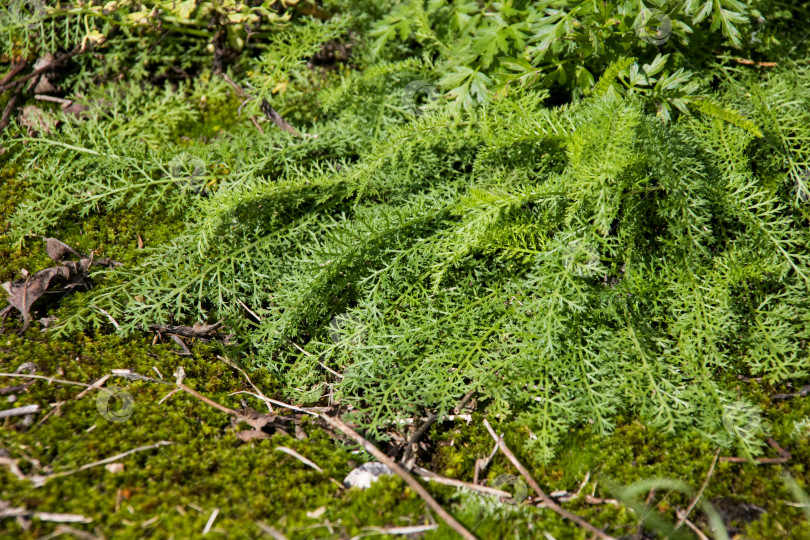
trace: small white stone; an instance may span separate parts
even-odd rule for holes
[[[382,475],[390,475],[394,473],[390,468],[382,463],[376,462],[368,462],[356,468],[349,473],[343,481],[343,485],[349,488],[356,487],[362,489],[366,489]]]
[[[312,511],[307,511],[306,516],[312,519],[316,519],[323,515],[326,511],[326,506],[322,506]]]
[[[122,463],[110,463],[106,465],[105,464],[105,469],[109,472],[113,474],[123,473],[124,469],[124,464]]]

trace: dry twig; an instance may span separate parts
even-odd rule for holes
[[[28,405],[5,410],[0,411],[0,418],[4,418],[32,414],[39,412],[39,404],[31,404],[33,405]]]
[[[546,507],[547,507],[562,517],[571,521],[592,533],[597,537],[606,540],[616,540],[613,537],[605,533],[580,517],[564,509],[543,491],[539,485],[506,445],[501,437],[498,437],[486,419],[484,419],[484,425],[492,438],[496,441],[501,451],[518,470],[526,481],[538,495]]]
[[[421,426],[417,429],[406,443],[405,450],[401,459],[400,462],[410,470],[413,465],[407,465],[418,442],[424,434],[439,417],[437,413],[431,413]],[[472,397],[474,394],[475,390],[471,390],[464,396],[454,410],[457,413],[462,410]]]
[[[792,458],[792,454],[788,451],[784,449],[772,438],[768,436],[767,441],[770,446],[775,449],[780,456],[779,458],[755,458],[753,461],[761,464],[782,464],[787,462]],[[725,456],[719,458],[719,462],[747,463],[752,461],[752,459],[741,457],[733,457]]]
[[[279,446],[275,450],[280,451],[292,456],[308,466],[319,472],[324,472],[323,469],[313,462],[296,451],[290,448],[283,446]]]
[[[718,447],[705,479],[698,492],[690,503],[683,515],[679,517],[679,521],[676,523],[675,530],[678,530],[686,521],[689,515],[699,501],[709,482],[712,476],[719,457],[720,450]]]
[[[0,373],[0,377],[11,377],[33,379],[39,379],[44,380],[55,383],[62,384],[74,385],[86,387],[90,387],[91,385],[84,383],[63,380],[50,377],[32,374],[12,373]]]
[[[66,476],[85,470],[102,465],[115,462],[123,458],[135,453],[175,444],[170,441],[159,441],[159,442],[151,445],[147,445],[135,448],[125,452],[98,461],[83,465],[79,468],[68,471],[58,473],[54,473],[47,476],[45,480],[49,479]]]
[[[471,490],[493,496],[508,498],[512,498],[512,493],[494,488],[440,476],[426,469],[419,467],[414,467],[412,471],[419,476],[429,481],[444,485]]]
[[[273,413],[273,409],[268,399],[263,393],[252,381],[245,371],[225,357],[218,355],[216,356],[230,367],[239,371],[245,378],[250,385],[262,399],[268,407],[269,412]]]
[[[776,394],[770,397],[772,401],[779,400],[783,400],[792,398],[797,397],[802,397],[807,396],[810,392],[810,384],[801,388],[797,393],[786,393]]]
[[[378,460],[387,466],[402,479],[412,489],[454,530],[463,538],[470,540],[477,538],[442,507],[411,474],[338,418],[322,414],[318,416],[331,426],[353,439]]]

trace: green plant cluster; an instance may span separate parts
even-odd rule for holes
[[[29,234],[49,235],[64,220],[79,220],[123,208],[183,221],[183,231],[135,264],[106,271],[100,287],[73,299],[54,330],[61,336],[88,329],[139,332],[151,324],[224,321],[236,334],[233,354],[273,373],[287,397],[296,403],[339,402],[372,434],[381,435],[394,421],[430,410],[445,414],[472,390],[483,410],[529,429],[528,445],[538,463],[550,460],[562,436],[572,427],[590,423],[598,434],[610,433],[618,414],[633,414],[666,433],[696,433],[718,445],[755,456],[768,429],[719,375],[738,372],[774,383],[806,379],[810,362],[804,342],[810,337],[808,227],[810,75],[799,29],[790,22],[809,8],[771,2],[597,3],[559,0],[539,3],[408,2],[373,6],[363,2],[288,3],[290,8],[265,3],[158,3],[136,17],[135,4],[78,5],[87,31],[68,46],[92,46],[60,83],[82,93],[83,114],[48,109],[46,126],[13,124],[0,141],[26,181],[26,199],[11,218],[11,234],[22,243]],[[5,52],[13,57],[22,42],[47,51],[49,35],[66,40],[73,7],[46,9],[51,26],[3,36]],[[213,11],[230,33],[258,31],[240,48],[194,32]],[[657,46],[641,38],[639,26],[655,8],[672,20],[673,36]],[[141,71],[116,82],[132,37],[155,45]],[[154,75],[182,63],[168,52],[174,46],[199,73],[192,81],[166,81]],[[235,59],[230,72],[250,98],[243,106],[213,66],[224,55]],[[334,42],[353,43],[349,60],[316,65],[315,54]],[[260,121],[264,99],[298,128],[300,137]],[[91,88],[86,69],[104,83]],[[183,47],[187,34],[201,47]],[[200,122],[217,129],[195,133]]]

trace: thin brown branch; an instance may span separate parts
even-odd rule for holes
[[[159,442],[151,445],[147,445],[135,448],[125,452],[98,461],[83,465],[79,468],[68,471],[52,474],[47,476],[46,479],[66,476],[98,466],[114,462],[135,453],[175,444],[175,443],[168,441],[159,441]]]
[[[247,95],[246,92],[225,73],[220,73],[220,75],[232,88],[238,97],[244,100],[252,100],[253,98]]]
[[[301,462],[319,472],[324,472],[322,468],[307,458],[296,451],[288,447],[282,446],[276,447],[276,451],[280,451],[292,456],[297,459]]]
[[[35,70],[28,74],[10,82],[4,82],[0,84],[0,94],[4,93],[8,90],[16,87],[57,67],[80,53],[84,52],[81,46],[78,46],[71,51],[62,55],[51,62]]]
[[[221,411],[238,417],[239,415],[238,411],[231,409],[220,404],[200,394],[182,383],[178,382],[177,385],[180,389],[188,393],[199,400]]]
[[[753,461],[762,464],[782,464],[787,462],[792,458],[792,454],[780,446],[773,438],[769,437],[767,441],[770,446],[775,449],[780,456],[779,458],[757,458],[753,460],[742,457],[729,457],[725,456],[719,458],[719,462],[745,463]]]
[[[698,492],[690,503],[686,510],[680,518],[675,527],[677,531],[685,522],[691,512],[699,501],[706,488],[707,487],[712,476],[719,457],[720,449],[718,448],[715,454],[705,479]]]
[[[28,62],[26,58],[21,58],[3,77],[0,81],[0,86],[4,85],[7,83],[23,70],[27,66]]]
[[[518,470],[526,481],[538,495],[546,507],[547,507],[562,517],[572,522],[594,534],[595,536],[604,540],[616,540],[615,538],[605,533],[580,517],[564,509],[545,493],[529,472],[520,462],[506,445],[502,438],[497,435],[485,418],[483,423],[490,435],[497,443],[501,451]]]
[[[387,466],[421,497],[439,516],[444,521],[463,538],[469,540],[477,538],[442,507],[412,475],[346,424],[338,418],[320,414],[320,418],[333,427],[353,439],[378,460]]]
[[[474,472],[474,477],[473,484],[479,484],[479,477],[482,472],[486,470],[492,460],[497,452],[500,445],[496,442],[490,455],[486,457],[477,459],[475,463]]]
[[[460,414],[464,408],[469,402],[475,394],[477,390],[474,388],[467,393],[463,397],[459,403],[454,409],[454,414]]]
[[[272,121],[279,128],[290,133],[296,137],[300,137],[301,135],[296,129],[285,120],[281,116],[270,104],[266,99],[262,99],[261,108],[266,117]]]
[[[78,386],[89,387],[92,385],[73,381],[68,381],[45,376],[37,375],[33,374],[11,373],[0,373],[0,377],[11,377],[31,379],[39,379],[60,384],[76,385]]]
[[[801,388],[798,392],[792,393],[787,393],[775,394],[771,396],[771,401],[779,400],[783,400],[792,398],[797,397],[804,397],[810,394],[810,384]]]
[[[100,388],[110,377],[112,375],[108,374],[103,376],[91,385],[87,387],[71,399],[74,400],[79,400],[92,390]],[[59,410],[61,406],[66,404],[68,401],[58,401],[53,407],[45,416],[40,419],[34,427],[36,428],[45,422],[54,414]]]
[[[0,418],[4,418],[27,415],[32,414],[39,412],[39,404],[32,404],[28,405],[5,410],[0,411]]]
[[[252,381],[245,371],[232,362],[228,358],[218,355],[216,356],[230,367],[239,371],[245,378],[250,385],[263,400],[272,414],[273,410],[272,405],[267,401],[267,397],[263,393]]]
[[[747,59],[739,58],[734,58],[733,60],[738,63],[744,65],[753,65],[759,67],[777,67],[779,63],[775,62],[759,62]]]
[[[7,103],[0,118],[0,133],[2,133],[9,124],[12,112],[17,103],[20,99],[22,91],[22,88],[18,88],[14,93]],[[20,333],[23,334],[28,325],[28,320],[26,319],[23,329]]]
[[[252,96],[250,96],[236,83],[225,73],[220,73],[220,75],[232,88],[238,97],[242,99],[243,101],[238,110],[239,115],[241,115],[241,110],[244,105],[254,99]],[[250,116],[249,118],[253,124],[262,135],[264,135],[264,131],[254,116]],[[260,318],[248,308],[245,304],[238,300],[240,304],[259,320]]]
[[[256,398],[272,404],[298,412],[306,413],[314,416],[318,416],[318,413],[314,412],[311,409],[301,408],[291,405],[285,403],[280,401],[265,397],[265,396],[246,391],[239,391],[228,394],[230,395],[245,394],[250,395]]]
[[[699,540],[709,540],[709,538],[692,522],[686,518],[686,512],[682,510],[678,510],[676,513],[679,517],[683,519],[688,528],[693,531]]]
[[[419,476],[429,481],[449,486],[471,490],[493,496],[511,498],[512,494],[508,492],[494,488],[440,476],[426,469],[419,467],[414,467],[412,471]]]
[[[405,450],[401,459],[399,462],[407,467],[407,463],[410,458],[417,443],[425,433],[438,418],[439,417],[437,413],[431,413],[420,427],[415,431],[406,444]],[[470,400],[474,394],[476,390],[471,390],[465,395],[454,409],[457,414],[463,409]]]

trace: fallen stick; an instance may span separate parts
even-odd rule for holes
[[[19,480],[30,480],[30,478],[24,474],[21,470],[18,465],[18,460],[13,458],[7,457],[0,457],[0,466],[4,466],[8,467],[9,472]],[[0,500],[0,507],[2,507],[2,503]]]
[[[177,385],[180,389],[188,393],[194,397],[215,408],[221,411],[234,416],[239,416],[239,412],[224,406],[202,395],[178,381]]]
[[[763,62],[753,61],[748,59],[738,58],[734,58],[734,61],[740,64],[747,65],[754,65],[760,67],[777,67],[779,63],[775,62]]]
[[[285,120],[281,116],[269,103],[266,99],[263,99],[261,105],[262,111],[268,119],[281,129],[288,132],[297,137],[301,136],[299,132]],[[247,103],[254,100],[254,97],[249,95],[225,73],[220,73],[220,75],[232,88],[238,97],[244,100],[238,110],[238,114],[241,115],[241,109]],[[250,119],[260,132],[264,134],[263,130],[258,123],[255,117],[251,116]],[[254,313],[243,303],[239,301],[242,306],[258,319],[261,319]]]
[[[39,404],[31,404],[33,405],[28,405],[14,408],[6,410],[0,411],[0,418],[5,418],[37,413],[39,410]]]
[[[792,393],[786,393],[776,394],[770,397],[772,401],[777,400],[781,400],[788,399],[796,397],[803,397],[810,394],[810,384],[801,388],[798,392]]]
[[[285,131],[286,131],[296,137],[300,137],[302,135],[280,115],[270,104],[266,99],[263,99],[260,105],[262,111],[268,119],[272,121],[276,126]]]
[[[160,442],[150,445],[141,446],[119,454],[94,462],[80,466],[79,468],[63,472],[51,474],[45,477],[46,480],[53,478],[66,476],[101,465],[111,463],[135,453],[175,444],[175,443],[168,441],[160,441]]]
[[[219,509],[215,508],[212,512],[208,520],[202,533],[202,535],[206,535],[211,529],[219,513]]]
[[[114,369],[110,372],[112,376],[121,377],[133,381],[142,381],[153,382],[163,384],[171,384],[170,382],[145,376],[138,373],[134,372],[129,369]]]
[[[323,469],[313,462],[296,451],[290,448],[283,446],[279,446],[275,450],[280,451],[292,456],[297,459],[301,462],[319,472],[323,472]]]
[[[792,454],[779,446],[777,442],[769,436],[766,442],[780,454],[780,458],[755,458],[753,461],[762,464],[782,464],[787,462],[792,458]],[[719,458],[719,462],[746,463],[751,462],[752,460],[742,457],[729,457],[725,456]]]
[[[501,451],[518,470],[526,481],[538,495],[546,507],[547,507],[562,517],[571,521],[592,533],[597,537],[606,540],[616,540],[615,538],[605,533],[580,517],[564,509],[543,491],[539,485],[506,445],[501,437],[499,438],[486,419],[482,422],[490,435],[497,443]]]
[[[479,484],[479,477],[482,472],[487,468],[497,452],[499,447],[497,441],[492,451],[489,456],[482,458],[477,459],[475,463],[474,471],[474,475],[473,484]]]
[[[689,515],[696,505],[702,496],[703,493],[708,485],[713,473],[719,457],[720,450],[718,447],[705,479],[698,492],[690,503],[683,515],[679,516],[679,520],[674,529],[677,530],[686,522]]]
[[[112,375],[108,374],[103,376],[97,380],[74,397],[73,399],[76,400],[80,399],[86,395],[89,391],[100,388],[110,377]]]
[[[586,494],[584,500],[586,503],[595,505],[604,504],[609,504],[615,506],[619,506],[620,502],[615,499],[610,499],[598,498],[591,494]]]
[[[318,413],[312,411],[312,410],[301,408],[276,400],[246,391],[239,391],[228,394],[230,395],[245,394],[250,395],[267,403],[271,403],[290,410],[306,413],[314,416],[318,416]]]
[[[578,498],[580,494],[583,489],[587,484],[590,479],[590,471],[588,471],[585,476],[583,480],[578,487],[575,493],[571,494],[566,493],[566,494],[557,498],[562,502],[568,502]]]
[[[428,481],[459,488],[467,489],[493,496],[508,498],[512,497],[511,493],[505,491],[490,487],[440,476],[432,472],[420,467],[414,467],[413,472]]]
[[[2,132],[8,125],[10,121],[11,115],[17,103],[20,99],[22,94],[22,88],[18,88],[12,95],[8,102],[3,110],[2,117],[0,117],[0,132]],[[23,327],[23,332],[27,327],[27,325]]]
[[[709,538],[692,522],[686,518],[686,512],[682,510],[676,510],[676,515],[686,524],[688,528],[693,531],[700,540],[709,540]]]
[[[364,527],[363,531],[373,534],[400,535],[414,535],[438,529],[438,527],[435,523],[430,525],[422,525],[386,528],[376,527]],[[351,537],[351,540],[357,540],[369,535],[361,533],[361,534]]]
[[[87,387],[71,399],[76,400],[83,398],[89,391],[100,388],[109,378],[111,376],[108,374],[103,376],[91,385]],[[67,401],[58,401],[53,407],[44,417],[38,421],[35,427],[42,425],[46,421],[63,405],[67,403]]]
[[[421,438],[425,433],[439,417],[438,413],[431,413],[420,427],[412,435],[407,442],[405,448],[402,458],[400,459],[400,463],[411,469],[407,465],[407,463],[411,457],[414,449]],[[475,389],[471,390],[465,395],[454,409],[455,412],[460,412],[474,395]]]
[[[269,412],[274,412],[272,407],[263,393],[252,381],[245,371],[225,357],[218,355],[216,356],[227,365],[232,368],[238,370],[245,378],[250,385],[263,399],[265,404],[268,406]]]
[[[45,380],[49,382],[54,382],[60,384],[76,385],[78,386],[89,387],[92,385],[89,384],[71,381],[62,380],[50,377],[32,374],[14,373],[0,373],[0,377],[13,377],[17,378],[38,379]]]
[[[94,520],[83,515],[74,514],[43,512],[34,511],[24,507],[12,507],[4,501],[0,499],[0,519],[11,517],[32,517],[41,521],[57,523],[90,523]]]
[[[356,441],[369,453],[392,470],[396,474],[428,504],[439,516],[444,521],[463,538],[470,540],[477,538],[471,533],[439,504],[415,478],[403,468],[346,424],[338,418],[320,414],[319,416],[323,421]]]
[[[80,540],[105,540],[104,536],[97,536],[82,530],[76,529],[66,525],[58,525],[53,534],[54,536],[49,535],[49,536],[42,537],[38,540],[44,540],[50,538],[55,538],[64,534],[68,534]]]
[[[82,52],[85,50],[80,46],[78,46],[71,51],[62,55],[53,61],[35,70],[30,73],[15,80],[13,80],[0,84],[0,95],[10,89],[18,86],[56,67]]]
[[[33,517],[42,521],[61,523],[90,523],[94,520],[83,515],[73,514],[52,513],[40,512],[33,512]]]
[[[0,81],[0,85],[4,85],[13,78],[25,68],[28,62],[26,58],[21,58],[10,70]]]
[[[286,536],[274,528],[267,525],[261,522],[256,522],[257,526],[266,534],[270,536],[276,540],[288,540]]]

